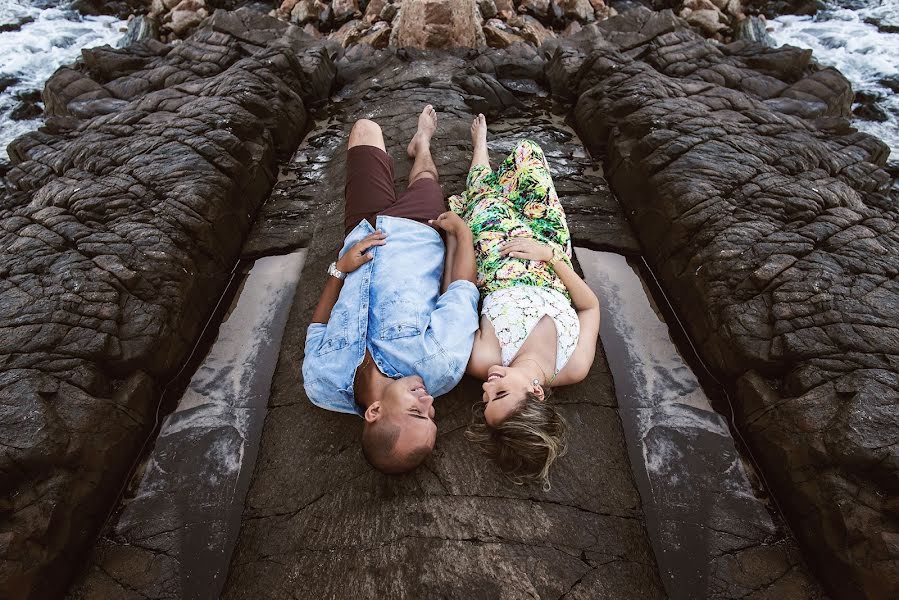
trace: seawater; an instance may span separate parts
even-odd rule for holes
[[[70,8],[67,2],[54,3],[43,0],[0,0],[0,28],[9,30],[0,32],[0,87],[9,84],[0,94],[0,163],[8,160],[6,147],[15,137],[39,127],[43,123],[41,118],[18,121],[11,120],[10,114],[20,102],[16,95],[33,90],[42,90],[45,82],[59,66],[73,63],[80,55],[82,49],[108,44],[114,46],[122,36],[126,22],[110,16],[85,17]]]
[[[779,45],[787,44],[813,50],[814,57],[820,64],[837,68],[850,80],[856,92],[864,92],[877,97],[877,105],[887,114],[887,121],[879,122],[855,118],[853,123],[858,129],[880,138],[891,147],[890,163],[899,164],[899,0],[831,0],[814,17],[782,16],[771,21],[772,36]]]

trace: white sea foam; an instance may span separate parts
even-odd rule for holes
[[[110,16],[83,17],[63,3],[58,7],[40,8],[40,0],[0,0],[0,25],[12,25],[25,22],[17,31],[0,32],[0,79],[13,76],[17,81],[0,94],[0,162],[7,159],[6,146],[17,136],[41,126],[42,119],[11,121],[10,114],[20,101],[15,96],[22,92],[42,89],[45,82],[58,67],[74,62],[80,55],[82,49],[108,44],[113,45],[122,37],[126,22]]]
[[[854,90],[868,93],[878,97],[877,105],[887,114],[888,120],[882,123],[854,118],[854,126],[881,139],[891,147],[891,162],[899,162],[899,95],[883,83],[887,78],[899,85],[899,34],[886,31],[899,25],[899,3],[895,0],[833,0],[826,3],[826,8],[813,17],[783,16],[771,21],[772,36],[777,43],[812,49],[819,64],[836,67],[851,81]]]

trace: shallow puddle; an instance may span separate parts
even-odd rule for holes
[[[184,598],[216,598],[224,584],[258,448],[272,380],[280,349],[281,339],[307,251],[301,250],[292,254],[260,258],[255,262],[219,330],[217,338],[199,366],[174,411],[165,418],[154,447],[149,456],[134,496],[126,501],[109,537],[166,555],[180,563],[180,582],[175,586]]]
[[[636,268],[622,255],[577,248],[576,253],[588,283],[601,301],[601,337],[613,377],[633,471],[641,496],[650,538],[669,599],[707,598],[714,574],[714,562],[723,555],[762,542],[775,531],[766,507],[755,495],[724,418],[713,410],[700,382],[675,345]]]

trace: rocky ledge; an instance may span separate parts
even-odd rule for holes
[[[558,52],[550,69],[555,92],[576,102],[574,116],[579,133],[597,155],[605,156],[610,183],[639,237],[644,252],[706,362],[722,380],[732,382],[736,422],[808,556],[836,598],[886,598],[899,596],[899,515],[896,504],[899,464],[899,331],[899,198],[883,168],[889,152],[883,142],[848,127],[851,87],[837,71],[816,67],[808,52],[793,48],[765,49],[742,42],[721,46],[699,37],[671,13],[628,12],[629,28],[610,20]]]
[[[159,395],[192,348],[225,283],[257,210],[274,183],[276,158],[292,153],[307,127],[307,105],[326,96],[333,73],[329,55],[277,21],[260,22],[254,13],[214,14],[207,30],[175,48],[152,42],[122,51],[104,48],[87,51],[79,69],[60,69],[47,83],[44,95],[49,115],[45,129],[19,138],[10,147],[9,191],[0,202],[0,418],[0,486],[0,585],[6,598],[49,598],[61,594],[112,507],[142,444],[154,426]]]
[[[540,10],[563,2],[518,2],[502,22],[529,15],[553,34],[535,41],[511,25],[516,36],[488,48],[490,2],[466,2],[451,30],[424,27],[441,14],[432,0],[406,0],[389,22],[392,40],[422,46],[469,38],[477,48],[423,53],[333,37],[345,24],[325,32],[249,10],[216,11],[167,45],[150,37],[123,49],[90,49],[78,65],[58,70],[43,90],[48,123],[10,145],[9,189],[0,200],[0,499],[0,595],[28,598],[183,598],[191,548],[176,510],[137,521],[116,503],[158,420],[158,399],[188,358],[239,259],[306,249],[306,267],[287,321],[255,467],[227,580],[217,582],[226,598],[403,596],[477,598],[656,598],[673,593],[660,574],[628,456],[615,390],[601,344],[589,379],[556,395],[575,433],[548,492],[512,486],[462,438],[477,383],[468,380],[440,401],[439,449],[417,473],[401,478],[383,477],[366,466],[357,444],[359,422],[312,407],[297,381],[305,327],[340,238],[343,149],[351,122],[364,116],[382,123],[389,149],[399,158],[423,103],[435,103],[443,119],[434,154],[447,192],[462,188],[468,159],[467,126],[473,112],[489,113],[494,160],[525,135],[546,148],[577,245],[646,257],[709,368],[730,392],[738,429],[775,504],[748,523],[720,508],[714,521],[696,524],[707,537],[688,598],[823,598],[816,574],[834,598],[897,597],[897,461],[899,216],[884,165],[887,147],[847,126],[852,90],[838,71],[818,68],[805,50],[768,48],[693,26],[670,11],[630,10],[613,18],[563,19]],[[409,171],[397,160],[397,185]],[[781,510],[793,532],[779,528]]]

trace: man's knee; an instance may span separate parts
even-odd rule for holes
[[[359,145],[369,145],[378,147],[384,149],[383,135],[380,126],[373,121],[366,119],[360,119],[355,122],[351,131],[348,144],[348,148]]]
[[[437,172],[434,170],[429,169],[425,169],[413,174],[410,178],[409,186],[421,179],[431,179],[435,181],[435,182],[439,180]]]

